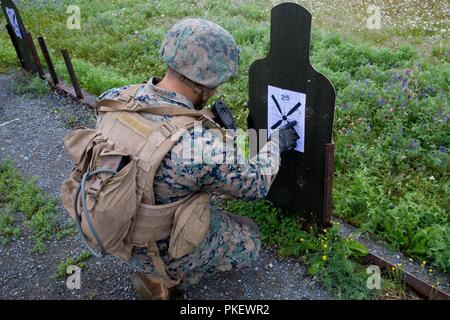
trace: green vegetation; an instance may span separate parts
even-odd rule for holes
[[[0,234],[2,238],[2,245],[5,246],[10,242],[11,238],[17,239],[21,236],[21,231],[17,224],[16,219],[11,211],[11,208],[7,206],[5,207],[0,207]],[[0,204],[2,204],[1,192],[0,194]]]
[[[17,239],[21,233],[20,226],[25,226],[29,228],[30,232],[30,237],[34,243],[33,252],[42,253],[46,252],[45,241],[55,238],[60,238],[68,233],[71,229],[65,228],[58,223],[57,216],[59,209],[57,200],[46,197],[39,188],[34,180],[27,181],[12,167],[12,163],[8,161],[0,164],[0,234],[3,244],[7,245],[11,238]],[[15,213],[23,213],[23,219],[17,220]]]
[[[81,269],[85,268],[86,264],[85,262],[93,255],[88,251],[83,251],[81,254],[75,257],[67,257],[65,261],[63,261],[58,265],[56,273],[53,276],[53,278],[58,279],[62,279],[67,277],[67,268],[72,265],[76,265],[77,266]]]
[[[337,95],[337,110],[335,119],[336,161],[336,181],[334,189],[335,212],[363,229],[380,235],[394,247],[414,256],[425,258],[443,270],[450,271],[450,226],[449,221],[450,199],[450,155],[448,151],[450,144],[450,119],[449,92],[450,66],[445,61],[438,65],[427,63],[407,46],[393,52],[385,49],[377,50],[360,45],[346,44],[337,37],[326,45],[328,49],[320,55],[324,72],[329,75],[336,87]]]
[[[391,245],[450,273],[450,178],[450,124],[449,85],[450,73],[448,44],[445,31],[444,2],[427,1],[380,3],[383,10],[383,29],[375,31],[365,29],[367,3],[351,5],[336,1],[304,1],[313,13],[314,28],[310,53],[312,63],[334,83],[337,95],[334,134],[336,145],[336,169],[334,189],[334,212],[364,230],[379,235]],[[268,49],[270,1],[149,1],[139,0],[97,1],[95,6],[88,0],[76,1],[81,9],[81,30],[66,29],[66,10],[71,0],[52,2],[23,1],[20,6],[23,18],[34,35],[45,35],[60,74],[67,74],[58,51],[64,47],[69,48],[79,80],[85,89],[97,94],[112,87],[143,81],[154,75],[162,76],[165,68],[158,58],[158,50],[165,31],[176,21],[187,16],[200,16],[217,22],[232,33],[241,49],[241,63],[238,77],[220,88],[218,95],[229,103],[240,126],[245,129],[247,113],[244,106],[247,99],[247,70],[254,60],[264,57]],[[357,277],[347,276],[358,271],[351,258],[357,253],[339,241],[328,245],[327,261],[321,261],[324,248],[306,250],[295,236],[300,234],[291,218],[278,217],[277,224],[270,220],[266,210],[259,205],[241,204],[243,209],[258,220],[268,242],[283,243],[279,253],[305,255],[312,271],[317,270],[326,283],[329,278],[345,287],[343,278],[350,281],[339,295],[350,296],[351,288],[362,286]],[[17,64],[13,49],[6,34],[0,34],[0,72]],[[293,234],[292,240],[281,238],[277,230],[284,223],[288,225],[282,230]],[[326,267],[334,257],[338,257],[338,272]],[[316,243],[324,238],[301,233],[303,238],[312,238],[306,243]],[[13,229],[14,221],[6,217],[2,224]],[[390,45],[384,49],[378,44]],[[328,30],[339,30],[340,34]]]
[[[272,207],[265,201],[253,202],[231,200],[226,203],[226,210],[250,217],[260,226],[261,238],[264,243],[271,245],[281,257],[301,257],[301,261],[306,265],[308,274],[318,279],[322,285],[336,295],[340,299],[371,299],[392,296],[405,296],[405,288],[401,281],[390,275],[383,276],[380,290],[369,290],[366,283],[368,276],[366,268],[359,263],[359,258],[367,255],[367,247],[350,238],[342,238],[338,236],[339,225],[335,223],[328,229],[321,233],[311,227],[310,230],[302,230],[298,228],[300,222],[296,216],[283,214],[279,210]]]
[[[33,77],[30,80],[28,77],[21,75],[17,75],[14,79],[13,83],[11,85],[12,90],[15,94],[19,95],[28,96],[32,97],[43,96],[49,93],[50,89],[47,83],[37,76]]]

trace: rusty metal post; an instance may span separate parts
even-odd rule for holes
[[[334,142],[325,144],[325,170],[324,189],[324,193],[323,216],[323,222],[324,226],[329,225],[331,221],[332,203],[332,189],[333,185],[334,163]]]
[[[82,99],[83,97],[82,91],[81,89],[77,78],[67,49],[63,49],[61,50],[66,66],[67,70],[71,79],[72,84],[77,98]]]
[[[43,37],[42,36],[37,38],[43,55],[51,77],[53,84],[56,85],[59,81],[58,77],[55,70],[50,56],[48,50],[47,46]]]
[[[23,63],[23,58],[19,50],[18,46],[14,33],[9,24],[6,24],[6,28],[10,37],[12,43],[15,49],[17,57],[18,57],[20,64],[22,68],[26,69],[24,62]]]
[[[25,34],[25,39],[27,42],[30,50],[31,56],[35,66],[36,71],[41,78],[45,80],[45,74],[42,68],[42,66],[35,46],[33,40],[32,36],[30,32],[29,32]]]

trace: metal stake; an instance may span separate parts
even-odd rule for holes
[[[53,83],[55,86],[59,81],[59,80],[55,70],[44,39],[42,36],[37,38],[47,66]]]
[[[82,99],[83,97],[82,91],[81,89],[77,78],[67,49],[63,49],[61,50],[66,66],[67,70],[71,79],[72,84],[77,98]]]
[[[324,193],[323,216],[323,223],[324,227],[330,224],[331,220],[332,204],[332,189],[333,183],[334,161],[334,142],[325,144],[326,151],[325,152],[325,170],[324,189]]]
[[[34,44],[32,36],[30,32],[29,32],[25,34],[25,38],[29,46],[30,51],[32,59],[34,63],[35,67],[36,70],[35,70],[42,79],[45,79],[45,75],[40,62],[39,56],[38,56],[36,48]]]

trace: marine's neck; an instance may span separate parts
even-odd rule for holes
[[[166,74],[162,80],[155,85],[157,86],[168,91],[172,91],[185,97],[195,105],[195,104],[199,103],[201,99],[199,95],[189,87],[185,84],[176,78],[168,74]]]

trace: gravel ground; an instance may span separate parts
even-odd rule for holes
[[[14,75],[0,74],[0,162],[9,159],[14,159],[14,166],[27,177],[37,177],[39,186],[49,195],[57,196],[62,182],[72,169],[71,162],[63,150],[63,136],[69,130],[68,125],[93,125],[94,121],[92,112],[66,98],[52,94],[39,97],[25,97],[17,96],[10,91]],[[75,256],[86,250],[77,236],[70,236],[58,241],[50,241],[47,245],[48,249],[46,255],[31,254],[32,245],[25,230],[20,240],[11,242],[7,247],[0,246],[0,299],[137,299],[136,293],[131,284],[130,277],[132,271],[128,265],[112,257],[107,257],[102,259],[90,258],[81,274],[82,285],[80,290],[68,290],[64,280],[56,280],[52,278],[58,264],[69,256]],[[305,267],[295,260],[281,260],[269,250],[263,249],[258,263],[237,273],[220,273],[213,277],[203,279],[200,283],[185,292],[185,299],[333,299],[331,295],[306,275]],[[68,221],[67,215],[61,209],[60,218],[62,222]]]

